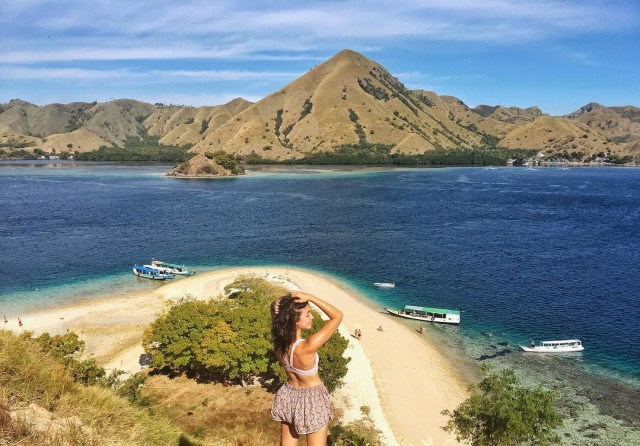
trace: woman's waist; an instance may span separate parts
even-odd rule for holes
[[[293,377],[289,376],[287,383],[285,385],[292,388],[310,388],[318,386],[324,386],[324,385],[318,375],[313,376],[315,377],[309,377],[312,379],[306,379],[302,380],[297,378],[298,377]]]

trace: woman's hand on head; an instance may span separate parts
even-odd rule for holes
[[[291,292],[291,297],[295,299],[293,300],[297,303],[306,303],[310,300],[309,297],[313,297],[307,293],[301,292]]]

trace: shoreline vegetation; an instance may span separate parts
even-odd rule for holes
[[[169,172],[168,176],[189,178],[244,175],[245,171],[243,166],[260,165],[306,165],[310,166],[329,165],[367,166],[378,167],[446,167],[525,166],[637,166],[632,157],[603,152],[587,157],[583,154],[549,153],[533,149],[510,149],[498,147],[480,147],[472,149],[437,149],[418,154],[393,153],[394,146],[382,144],[351,144],[339,146],[335,151],[306,153],[302,158],[278,159],[265,158],[254,151],[248,155],[233,155],[223,151],[207,152],[203,156],[190,152],[192,145],[176,146],[160,144],[156,138],[148,137],[143,140],[128,138],[123,148],[102,146],[98,150],[81,153],[64,152],[60,153],[29,152],[22,149],[8,153],[0,154],[0,159],[23,160],[65,160],[107,162],[153,162],[176,163],[174,169]]]
[[[316,272],[282,267],[238,267],[215,270],[163,285],[151,291],[127,293],[21,315],[21,326],[11,318],[5,327],[17,334],[31,332],[35,337],[45,332],[53,336],[76,332],[84,344],[84,355],[109,370],[122,370],[129,376],[144,370],[148,356],[142,346],[145,330],[172,305],[184,299],[205,300],[231,294],[228,288],[239,276],[252,275],[289,290],[303,290],[320,296],[341,308],[345,316],[339,332],[348,342],[345,355],[351,358],[343,385],[331,397],[341,416],[341,425],[353,426],[366,420],[378,430],[381,444],[456,444],[455,436],[441,429],[448,422],[442,411],[454,409],[469,396],[467,385],[477,379],[464,359],[452,356],[440,350],[438,346],[410,326],[390,317],[367,302],[365,298],[336,280]],[[178,408],[182,403],[166,392],[185,377],[170,380],[160,377],[152,377],[148,388],[156,387],[155,400],[170,401]],[[212,411],[208,398],[202,405],[188,410],[194,416]],[[252,416],[267,419],[266,426],[271,426],[268,410]],[[214,392],[211,388],[200,387],[198,393]],[[360,339],[352,335],[357,327],[363,335]],[[202,385],[194,383],[184,385],[194,389]],[[163,387],[166,393],[161,397],[158,393]],[[259,391],[250,386],[246,391]]]

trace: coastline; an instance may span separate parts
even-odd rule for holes
[[[16,332],[31,330],[36,335],[46,331],[52,334],[63,334],[68,330],[76,332],[86,343],[85,355],[92,356],[105,368],[117,368],[132,374],[144,368],[141,364],[142,347],[141,342],[143,331],[169,304],[187,295],[200,299],[216,297],[240,274],[254,274],[291,289],[301,289],[321,296],[344,311],[344,319],[339,332],[350,341],[346,354],[352,357],[344,386],[332,395],[333,402],[343,410],[345,423],[362,417],[360,407],[367,406],[372,420],[383,436],[384,444],[420,445],[425,444],[456,444],[455,438],[440,428],[447,420],[439,413],[444,409],[453,409],[467,397],[467,380],[450,357],[444,355],[434,344],[411,328],[377,309],[362,296],[342,283],[319,272],[294,268],[261,266],[217,269],[187,278],[182,278],[152,290],[128,293],[23,315],[23,327],[12,320],[4,326]],[[351,335],[356,327],[362,329],[362,338],[358,341]],[[376,330],[381,325],[384,331]]]

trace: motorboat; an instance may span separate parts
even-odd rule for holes
[[[141,266],[136,264],[133,267],[132,271],[134,275],[145,278],[153,280],[163,280],[174,277],[168,277],[168,275],[162,274],[156,269],[149,268],[146,266]]]
[[[195,270],[189,268],[184,265],[175,264],[152,259],[151,266],[167,274],[184,275],[190,276],[195,274]]]
[[[395,286],[395,282],[375,282],[374,285],[375,286],[379,288],[394,288]]]
[[[581,340],[577,339],[570,339],[568,340],[542,341],[537,346],[533,340],[529,346],[520,346],[522,350],[526,352],[545,353],[555,353],[578,352],[583,351],[584,347]]]
[[[454,324],[460,324],[460,310],[455,310],[405,305],[402,310],[395,310],[387,308],[384,308],[387,312],[395,316],[426,322]]]
[[[163,268],[159,268],[153,265],[146,264],[148,265],[143,265],[143,267],[151,270],[155,270],[160,276],[164,276],[167,279],[174,279],[176,276],[168,271],[167,269]]]

